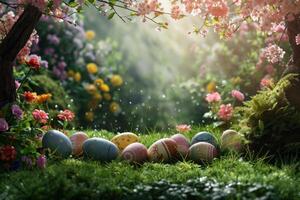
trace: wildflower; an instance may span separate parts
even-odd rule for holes
[[[76,72],[73,78],[74,78],[75,81],[78,82],[81,80],[81,76],[80,72]]]
[[[99,88],[100,89],[99,85],[100,86],[104,83],[103,79],[99,78],[95,80],[94,83],[94,84],[98,86]]]
[[[23,113],[22,109],[17,105],[12,105],[12,106],[11,110],[13,115],[18,119],[22,119]]]
[[[110,101],[112,98],[112,96],[108,93],[104,93],[103,96],[105,100]]]
[[[52,96],[52,94],[48,93],[46,94],[42,94],[37,96],[35,100],[35,102],[41,104],[49,100]]]
[[[275,44],[273,45],[269,44],[269,46],[263,49],[262,52],[262,57],[266,58],[268,62],[273,63],[271,64],[277,63],[282,60],[285,54],[285,51],[277,45]]]
[[[100,90],[104,92],[109,92],[110,90],[109,86],[107,84],[104,84],[100,85]]]
[[[23,96],[25,99],[25,101],[30,102],[32,102],[36,99],[37,95],[34,91],[34,93],[27,91],[25,91],[23,95]]]
[[[47,160],[45,155],[41,155],[37,158],[36,163],[38,168],[43,169],[46,167]]]
[[[16,159],[16,155],[17,153],[15,147],[10,145],[7,145],[0,147],[0,160],[5,161],[12,161]]]
[[[113,113],[118,113],[120,111],[120,107],[118,103],[114,102],[112,102],[109,107],[109,110]]]
[[[30,55],[28,59],[26,60],[26,64],[33,69],[37,70],[40,69],[41,65],[41,58],[39,56],[35,55]]]
[[[219,112],[218,110],[218,115],[221,120],[228,121],[230,120],[233,114],[233,108],[231,104],[222,104],[220,107]]]
[[[9,128],[9,126],[7,122],[4,118],[0,118],[0,132],[3,132],[8,130]]]
[[[111,84],[115,87],[121,86],[123,84],[123,80],[121,76],[119,75],[113,75],[110,79]]]
[[[90,74],[94,74],[98,72],[98,68],[96,64],[94,63],[90,63],[86,65],[87,70]]]
[[[94,31],[90,30],[89,30],[85,32],[86,39],[89,40],[89,41],[94,39],[96,35]]]
[[[262,79],[261,79],[260,83],[260,87],[263,88],[270,87],[272,85],[273,81],[271,78],[266,77]]]
[[[224,0],[217,0],[215,1],[211,1],[209,4],[208,8],[208,12],[212,15],[216,17],[224,17],[228,15],[229,9],[228,5],[227,4]]]
[[[92,84],[89,84],[85,86],[85,89],[88,93],[93,94],[97,92],[97,90],[96,86]]]
[[[216,89],[216,83],[213,81],[212,81],[208,83],[206,87],[207,91],[207,92],[211,93],[215,91]]]
[[[71,121],[73,120],[75,116],[73,112],[67,109],[63,110],[65,111],[62,111],[57,115],[58,119],[62,120],[63,121]]]
[[[208,103],[219,102],[221,99],[221,97],[219,93],[218,92],[214,92],[206,95],[206,98],[205,98]]]
[[[15,80],[15,85],[17,91],[21,85],[19,81]]]
[[[244,101],[245,97],[244,98],[244,94],[237,90],[232,90],[231,93],[232,97],[233,97],[237,100],[241,102]]]
[[[191,130],[191,126],[186,124],[179,124],[181,125],[176,125],[176,130],[182,133],[187,132]]]
[[[98,101],[102,100],[102,95],[100,93],[96,93],[93,95],[93,99],[97,100]]]
[[[47,123],[47,121],[49,117],[48,118],[48,113],[44,112],[46,111],[35,109],[32,113],[34,119],[38,122],[43,124]]]

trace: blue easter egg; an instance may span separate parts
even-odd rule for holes
[[[119,150],[115,144],[105,139],[99,138],[89,138],[91,139],[87,139],[83,144],[83,152],[85,157],[88,158],[95,160],[97,160],[103,162],[108,162],[113,160],[117,158],[119,151]]]
[[[66,135],[59,131],[55,130],[50,130],[43,136],[42,141],[43,148],[48,148],[53,152],[54,152],[58,155],[66,158],[67,157],[72,153],[72,144],[70,140]]]
[[[211,144],[215,146],[216,147],[217,147],[217,143],[216,139],[213,135],[208,132],[200,132],[198,133],[193,137],[191,141],[191,145],[195,144],[199,142],[206,142]]]

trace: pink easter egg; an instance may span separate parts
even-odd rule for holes
[[[177,145],[175,141],[172,139],[168,138],[164,138],[157,141],[150,146],[148,150],[148,156],[150,161],[153,162],[168,162],[178,157]]]
[[[190,145],[188,140],[184,135],[180,134],[176,134],[171,137],[171,139],[172,139],[176,142],[177,146],[177,150],[180,155],[181,158],[186,158],[189,151],[189,149]]]
[[[73,134],[70,138],[70,139],[72,143],[72,154],[76,156],[80,156],[83,152],[82,146],[85,141],[89,138],[86,133],[82,132],[77,132]]]
[[[209,143],[205,142],[199,142],[192,145],[189,150],[189,155],[190,159],[197,163],[206,162],[211,162],[217,155],[217,151],[216,147]]]
[[[121,155],[121,158],[130,162],[131,163],[136,163],[141,164],[147,160],[148,158],[147,148],[142,144],[137,142],[135,143],[129,144],[123,151]]]

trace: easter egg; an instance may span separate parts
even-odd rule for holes
[[[66,135],[59,131],[55,130],[48,130],[44,135],[42,139],[42,144],[43,148],[47,148],[54,152],[58,155],[64,157],[68,157],[72,152],[72,144],[70,140]]]
[[[235,151],[239,152],[242,148],[242,135],[241,135],[237,132],[233,130],[227,130],[225,131],[224,131],[221,137],[221,147],[222,149],[226,149]]]
[[[70,138],[70,139],[72,143],[72,153],[73,155],[78,156],[82,154],[83,153],[82,146],[84,142],[88,139],[88,136],[83,132],[77,132],[73,134]]]
[[[177,150],[179,154],[182,158],[185,158],[187,156],[189,149],[190,145],[188,140],[184,135],[180,134],[176,134],[171,137],[171,139],[172,139],[176,142],[177,146]]]
[[[123,151],[128,145],[133,143],[138,142],[139,139],[138,136],[133,133],[129,132],[126,132],[119,134],[115,136],[111,139],[111,143],[112,142],[118,147],[120,151]]]
[[[83,150],[84,157],[99,161],[106,162],[112,161],[113,160],[117,158],[119,151],[116,145],[113,143],[105,139],[99,138],[90,138],[85,141],[82,146]]]
[[[150,146],[148,150],[148,156],[150,161],[155,162],[168,162],[178,157],[177,146],[176,142],[172,139],[168,138],[164,138],[157,141]]]
[[[217,150],[215,146],[209,143],[205,142],[199,142],[192,145],[189,150],[189,155],[190,159],[197,163],[206,162],[211,162],[217,155]]]
[[[131,163],[136,163],[140,164],[144,162],[148,159],[147,149],[143,144],[139,143],[133,143],[129,145],[122,151],[121,158],[130,162]]]
[[[200,132],[198,133],[193,137],[191,141],[191,145],[192,145],[199,142],[206,142],[211,144],[215,146],[216,148],[217,146],[217,142],[215,137],[211,134],[207,132]]]

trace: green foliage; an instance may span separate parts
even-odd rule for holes
[[[252,100],[245,103],[245,106],[240,108],[239,111],[242,115],[242,119],[239,124],[240,132],[244,134],[248,142],[251,149],[258,153],[273,155],[279,153],[282,155],[285,153],[299,153],[300,145],[300,136],[299,132],[300,128],[300,113],[294,107],[290,105],[285,96],[285,90],[291,86],[291,81],[297,77],[294,75],[288,75],[282,79],[275,85],[267,89],[260,92],[252,98]]]

